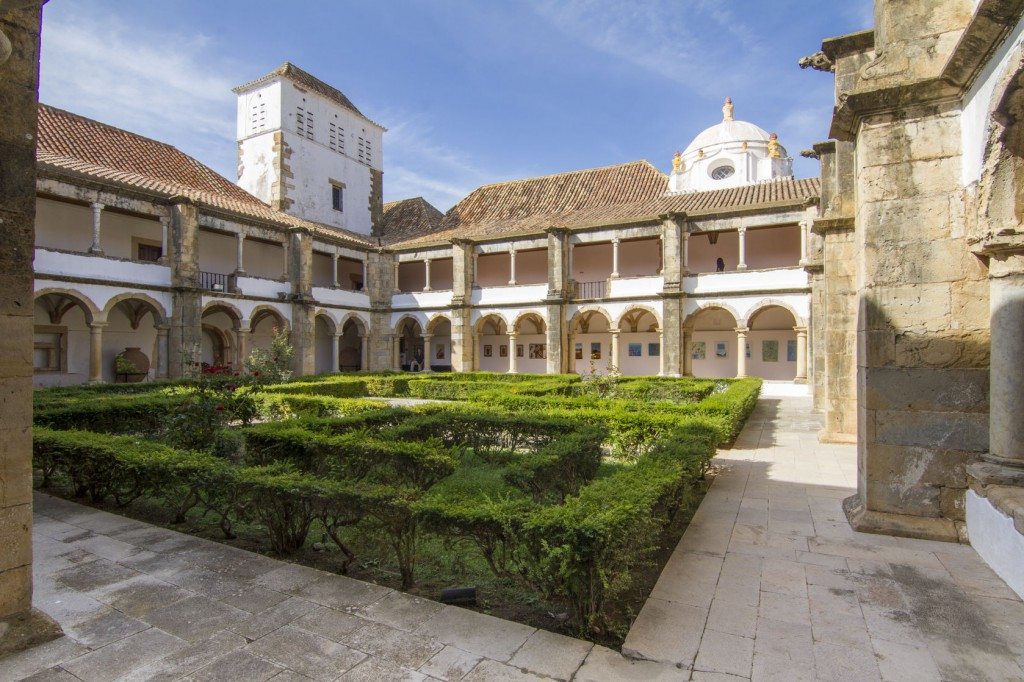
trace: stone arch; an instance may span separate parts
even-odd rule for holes
[[[724,311],[731,315],[737,327],[741,322],[745,323],[745,317],[740,315],[734,307],[727,303],[718,301],[704,303],[699,305],[698,309],[689,314],[685,319],[683,323],[683,327],[693,327],[693,324],[697,317],[706,312],[713,309],[719,309]]]
[[[430,317],[424,329],[425,329],[426,333],[432,334],[437,330],[438,326],[444,322],[448,322],[451,326],[451,319],[447,314],[441,313],[437,313]]]
[[[413,323],[419,327],[421,334],[424,327],[424,322],[415,315],[413,314],[404,314],[399,319],[394,326],[392,333],[397,334],[401,333],[409,323]]]
[[[1007,67],[994,88],[988,111],[988,121],[976,210],[973,217],[976,223],[970,231],[975,239],[982,242],[998,241],[1000,235],[1019,232],[1018,225],[1024,221],[1024,47],[1018,47],[1011,56]]]
[[[366,336],[368,332],[368,327],[367,322],[354,312],[348,312],[339,320],[337,328],[343,332],[347,324],[352,321],[356,326],[356,327],[360,336]]]
[[[254,332],[260,321],[267,317],[274,318],[279,329],[286,330],[290,327],[287,321],[279,310],[272,306],[266,304],[257,306],[251,311],[249,319],[249,331]]]
[[[236,329],[244,328],[243,321],[244,317],[239,308],[229,302],[221,300],[216,300],[208,303],[204,306],[201,315],[202,317],[215,312],[221,312],[231,319]]]
[[[140,317],[149,311],[153,316],[154,324],[163,325],[168,323],[168,317],[166,311],[161,303],[152,297],[144,293],[134,292],[126,292],[112,297],[107,303],[103,312],[104,319],[108,319],[111,312],[116,306],[124,302],[135,301],[141,304],[137,310],[132,311],[131,317]],[[137,326],[137,320],[132,326]]]
[[[511,328],[517,333],[523,332],[521,326],[523,322],[532,322],[537,328],[540,334],[546,333],[547,329],[547,322],[542,314],[531,311],[522,313],[516,317]]]
[[[604,307],[595,305],[589,305],[579,308],[570,320],[570,329],[574,334],[577,330],[577,326],[585,333],[587,328],[593,315],[600,315],[606,320],[609,330],[613,328],[613,318]]]
[[[658,313],[652,306],[641,304],[632,304],[625,309],[615,322],[613,328],[621,330],[623,321],[631,323],[631,327],[634,323],[629,321],[629,316],[634,315],[639,312],[644,312],[648,313],[654,318],[658,330],[662,330],[662,321]]]
[[[335,334],[339,332],[340,328],[331,314],[327,311],[323,309],[316,309],[315,314],[314,321],[318,319],[323,320],[331,334]]]
[[[767,298],[759,301],[751,308],[743,322],[744,327],[750,328],[755,317],[767,309],[774,307],[782,308],[789,312],[792,316],[796,327],[806,327],[806,322],[789,303],[776,299]]]
[[[87,323],[100,322],[105,321],[105,316],[88,296],[75,290],[63,288],[45,288],[34,293],[34,301],[38,302],[44,299],[43,303],[53,323],[57,324],[71,306],[76,306],[81,309]]]
[[[491,321],[496,320],[500,323],[497,327],[497,335],[506,334],[510,327],[509,322],[505,315],[499,312],[490,312],[483,315],[479,318],[474,326],[475,331],[477,335],[481,335],[484,330],[484,326]]]

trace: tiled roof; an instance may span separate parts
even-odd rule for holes
[[[667,212],[702,214],[783,205],[797,205],[820,195],[819,178],[801,179],[789,178],[719,190],[676,194],[666,193],[667,178],[647,162],[640,161],[622,165],[484,186],[476,190],[460,202],[445,215],[440,231],[412,238],[393,245],[402,249],[449,241],[456,238],[485,239],[505,236],[537,234],[550,227],[578,228],[634,222],[648,222]]]
[[[420,196],[391,202],[383,203],[383,218],[380,239],[385,246],[398,242],[428,235],[439,231],[444,214]]]
[[[62,110],[40,104],[37,161],[41,168],[80,175],[108,184],[115,184],[156,193],[165,197],[184,196],[198,203],[287,227],[303,227],[322,237],[340,239],[362,245],[371,244],[365,236],[303,220],[276,210],[201,163],[172,146]]]
[[[249,88],[279,76],[286,77],[304,87],[348,109],[361,116],[365,117],[353,103],[339,90],[328,84],[289,62],[285,62],[269,73],[257,79],[241,85],[233,89],[236,94]]]

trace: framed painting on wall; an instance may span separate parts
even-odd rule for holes
[[[715,350],[715,354],[717,358],[727,358],[727,346],[725,342],[716,342]]]
[[[483,347],[483,356],[486,357],[492,357],[492,345],[486,343]]]
[[[692,347],[692,360],[704,360],[706,356],[706,342],[702,341],[694,341]]]
[[[504,344],[500,345],[499,346],[499,357],[503,357],[503,358],[508,356],[508,346]]]
[[[779,357],[779,345],[777,340],[764,340],[762,343],[762,360],[765,362],[777,362]]]
[[[628,343],[628,357],[642,357],[642,343]]]
[[[444,344],[436,344],[435,359],[441,360],[445,358],[445,348]]]
[[[577,342],[576,344],[575,342],[574,357],[577,360],[583,360],[583,343]]]
[[[529,346],[529,359],[546,359],[546,344],[541,344],[531,343]]]
[[[746,358],[751,358],[752,356],[751,345],[748,341],[746,344],[745,342],[745,354]]]
[[[648,357],[660,357],[660,343],[648,343]]]
[[[796,362],[797,358],[797,344],[796,340],[787,340],[787,362]]]
[[[522,344],[516,344],[516,357],[524,357],[524,345]]]
[[[591,342],[590,347],[590,359],[596,360],[601,358],[601,342]]]

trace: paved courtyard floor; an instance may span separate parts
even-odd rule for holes
[[[540,680],[712,680],[763,679],[796,680],[1024,680],[1024,605],[968,547],[852,533],[838,504],[854,487],[855,448],[816,443],[820,423],[805,397],[763,398],[733,449],[718,455],[722,470],[629,634],[624,651],[645,661],[634,661],[604,647],[203,540],[41,494],[35,498],[35,605],[59,621],[67,636],[0,661],[0,680],[333,680]]]

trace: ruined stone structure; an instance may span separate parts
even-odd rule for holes
[[[823,237],[821,293],[812,324],[824,330],[820,338],[824,394],[817,397],[828,418],[827,436],[857,436],[859,455],[858,493],[845,504],[852,525],[861,530],[946,540],[968,539],[1017,592],[1024,594],[1024,433],[1023,420],[1024,281],[1022,277],[1020,115],[1024,2],[1001,0],[875,1],[875,30],[826,40],[820,53],[802,64],[834,72],[837,98],[829,141],[815,147],[822,161],[822,212],[812,229]]]

